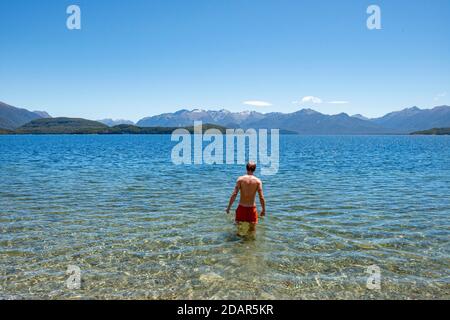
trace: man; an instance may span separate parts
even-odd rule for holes
[[[256,225],[258,222],[258,214],[255,202],[256,193],[258,193],[260,202],[262,208],[261,213],[261,217],[265,216],[265,201],[263,193],[262,184],[261,180],[254,176],[254,173],[256,169],[256,164],[253,162],[249,162],[246,166],[247,174],[238,178],[235,188],[231,196],[226,212],[229,213],[232,206],[239,192],[240,192],[240,198],[239,205],[236,211],[236,216],[235,220],[238,227],[238,236],[243,236],[248,235],[254,238],[256,234]]]

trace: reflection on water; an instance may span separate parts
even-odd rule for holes
[[[258,226],[256,242],[237,238],[232,216],[227,216],[224,211],[236,177],[243,172],[241,166],[173,166],[170,161],[170,136],[0,136],[0,298],[200,299],[241,299],[449,298],[450,137],[314,137],[282,136],[281,141],[280,173],[275,176],[263,177],[268,206],[268,215]],[[68,265],[80,266],[82,274],[82,289],[73,291],[65,288]],[[368,290],[366,268],[374,263],[381,268],[381,291]]]

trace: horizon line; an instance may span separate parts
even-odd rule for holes
[[[290,112],[285,112],[273,111],[263,112],[255,109],[253,110],[248,109],[240,111],[231,111],[228,109],[223,107],[217,108],[210,108],[204,109],[200,107],[198,108],[189,109],[181,107],[174,111],[153,114],[141,117],[137,120],[129,120],[132,118],[125,118],[121,117],[117,118],[107,116],[94,118],[90,117],[74,116],[70,117],[65,115],[57,116],[52,115],[43,108],[18,107],[0,100],[0,103],[8,106],[33,112],[45,112],[53,118],[67,117],[70,118],[80,118],[95,121],[107,120],[118,121],[122,120],[125,121],[130,121],[136,124],[138,122],[145,119],[166,114],[173,114],[182,111],[194,112],[196,111],[209,112],[213,111],[218,112],[223,111],[231,113],[258,113],[264,115],[276,113],[285,115],[303,111],[313,111],[313,112],[328,116],[335,116],[344,114],[350,117],[361,116],[370,120],[381,118],[389,114],[416,108],[420,110],[432,110],[441,107],[450,107],[450,105],[445,104],[432,106],[433,107],[420,107],[416,105],[410,107],[406,107],[402,109],[394,110],[381,115],[380,116],[370,117],[365,116],[364,113],[359,112],[352,114],[347,112],[325,113],[318,111],[310,107],[304,106],[306,107]]]

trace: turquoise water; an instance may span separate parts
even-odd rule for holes
[[[0,298],[67,299],[262,299],[283,299],[450,298],[450,137],[365,136],[325,137],[282,136],[280,144],[280,171],[276,176],[263,176],[268,216],[259,224],[256,242],[236,238],[232,217],[223,214],[236,177],[243,173],[242,166],[174,166],[169,159],[173,143],[169,136],[83,136],[0,136]],[[83,286],[78,291],[66,288],[66,270],[69,265],[80,266]],[[381,268],[381,290],[368,290],[366,267],[375,264]]]

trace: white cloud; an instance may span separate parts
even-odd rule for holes
[[[324,103],[327,104],[347,104],[350,102],[348,101],[342,100],[324,101],[321,98],[313,96],[305,96],[299,101],[294,101],[291,103],[296,104],[306,104],[304,103],[320,104]]]
[[[272,104],[268,102],[264,101],[253,100],[251,101],[244,101],[243,104],[245,105],[257,107],[267,107],[272,106]]]
[[[347,104],[350,102],[348,101],[331,101],[327,103],[331,104]]]
[[[444,93],[440,93],[435,96],[434,100],[437,101],[446,96],[447,94],[447,92],[442,92]]]
[[[311,96],[306,96],[301,99],[301,103],[308,103],[321,104],[323,102],[322,99],[321,99],[317,97]]]

